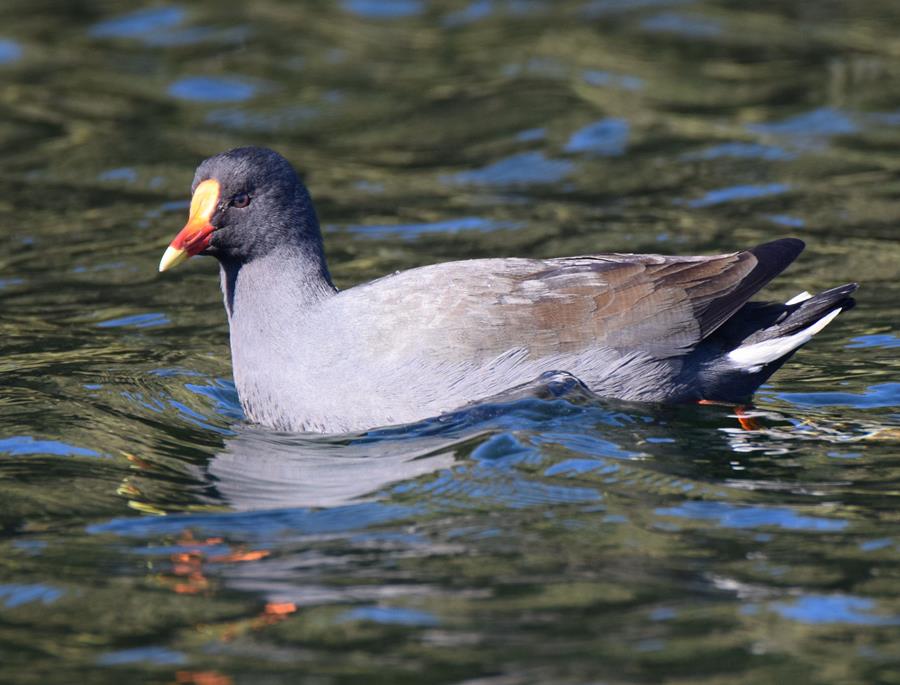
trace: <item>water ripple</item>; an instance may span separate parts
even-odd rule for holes
[[[588,153],[599,156],[618,156],[624,154],[627,146],[630,128],[627,121],[614,118],[607,118],[589,125],[573,133],[565,147],[565,152]]]
[[[567,160],[548,159],[542,152],[525,152],[499,160],[479,169],[457,173],[453,178],[456,183],[490,185],[522,185],[554,183],[563,179],[573,171],[574,164]]]
[[[688,206],[694,208],[703,208],[733,202],[750,200],[784,194],[790,190],[790,185],[781,183],[774,183],[762,185],[739,185],[708,191],[704,196],[687,202]]]
[[[94,25],[89,32],[91,36],[99,38],[132,38],[145,37],[149,34],[173,28],[181,24],[186,19],[186,12],[183,8],[175,6],[142,9],[102,21]]]
[[[875,602],[870,599],[845,595],[805,595],[789,603],[775,603],[770,607],[784,617],[801,623],[820,624],[842,623],[846,624],[875,626],[882,625],[900,625],[900,616],[888,616],[872,613],[876,608]]]
[[[168,93],[178,99],[196,102],[216,102],[243,101],[251,99],[258,91],[258,86],[245,80],[236,77],[210,76],[196,76],[194,77],[185,77],[176,81],[169,86]]]
[[[862,393],[839,392],[835,391],[800,393],[779,393],[778,397],[795,405],[809,407],[850,407],[865,408],[896,407],[900,402],[900,383],[890,382],[870,386]]]
[[[790,509],[782,507],[762,507],[733,505],[725,502],[701,501],[690,501],[678,506],[655,509],[655,513],[662,516],[693,519],[700,521],[713,521],[724,528],[747,528],[774,527],[792,530],[821,531],[837,531],[845,529],[849,523],[843,520],[801,515]]]
[[[423,13],[424,5],[421,0],[341,0],[341,5],[345,11],[368,18],[377,19],[391,19],[408,17]]]
[[[0,64],[9,64],[21,60],[23,53],[22,47],[15,41],[7,39],[0,39]]]

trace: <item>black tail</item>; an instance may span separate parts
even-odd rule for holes
[[[731,320],[743,330],[744,335],[733,341],[733,349],[739,346],[747,345],[792,335],[811,326],[835,309],[849,310],[855,305],[855,301],[850,295],[858,289],[858,284],[850,283],[827,290],[793,304],[749,303]]]
[[[750,302],[745,305],[705,342],[703,368],[700,374],[704,399],[737,402],[745,401],[804,344],[839,312],[854,307],[855,301],[851,296],[858,286],[855,282],[837,287],[789,304]]]

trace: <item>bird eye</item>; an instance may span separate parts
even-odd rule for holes
[[[232,207],[239,208],[243,208],[247,207],[250,203],[250,196],[246,193],[239,193],[232,198],[230,203]]]

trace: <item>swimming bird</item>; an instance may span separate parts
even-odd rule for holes
[[[493,258],[447,262],[402,271],[340,291],[334,286],[326,262],[318,219],[308,192],[286,158],[266,148],[242,147],[207,158],[195,171],[189,220],[164,253],[158,269],[164,271],[197,254],[217,258],[228,321],[235,384],[247,419],[280,430],[337,433],[416,421],[451,411],[555,371],[573,374],[597,395],[634,401],[743,403],[800,347],[852,304],[856,284],[850,283],[815,294],[803,293],[783,304],[749,300],[798,256],[805,244],[794,237],[775,240],[746,250],[708,256],[668,256],[652,254],[597,254],[547,259]]]

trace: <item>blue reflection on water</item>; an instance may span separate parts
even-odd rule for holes
[[[862,453],[858,452],[850,452],[830,451],[826,453],[829,458],[842,459],[858,459],[862,457]]]
[[[38,601],[45,605],[54,602],[64,594],[63,590],[42,584],[2,584],[0,588],[0,599],[6,608],[15,608],[29,603]]]
[[[803,623],[819,624],[846,623],[860,625],[900,625],[900,616],[885,616],[869,613],[877,607],[872,599],[843,595],[805,595],[790,603],[774,603],[771,607],[783,617]]]
[[[96,324],[97,327],[104,328],[126,327],[139,328],[146,328],[162,326],[171,323],[164,313],[157,312],[131,315],[103,321]]]
[[[740,185],[708,191],[703,197],[687,202],[688,206],[694,208],[702,208],[730,202],[767,197],[784,193],[790,191],[790,186],[782,183],[775,183],[762,185]]]
[[[533,442],[540,445],[551,444],[557,444],[578,453],[620,459],[631,459],[638,456],[638,452],[626,450],[609,440],[602,438],[599,434],[587,432],[583,433],[573,432],[552,431],[548,430],[533,438]]]
[[[65,456],[100,456],[98,452],[90,449],[73,446],[60,441],[48,440],[38,440],[30,436],[13,436],[8,438],[0,439],[0,453],[5,453],[15,455],[40,454],[51,454]]]
[[[356,608],[345,613],[338,619],[345,621],[351,620],[362,621],[369,621],[384,624],[389,624],[415,626],[434,626],[439,624],[438,620],[433,614],[424,611],[398,607],[372,606]]]
[[[834,108],[822,108],[800,114],[778,122],[748,125],[748,131],[776,136],[784,139],[784,145],[807,151],[821,151],[830,137],[838,135],[849,135],[858,132],[859,127],[848,115]]]
[[[794,116],[778,122],[759,124],[752,124],[747,127],[751,131],[778,135],[807,137],[812,136],[828,136],[844,134],[852,134],[858,132],[858,126],[848,115],[834,108],[821,108]]]
[[[803,228],[806,224],[804,219],[786,214],[772,214],[766,216],[767,219],[778,225],[793,228]]]
[[[97,664],[104,666],[110,666],[139,663],[144,662],[165,665],[180,665],[187,662],[187,657],[183,653],[159,646],[148,646],[105,653],[98,657]]]
[[[492,163],[482,168],[458,173],[449,179],[459,183],[491,185],[521,185],[559,182],[570,174],[574,167],[573,161],[549,159],[541,152],[534,151],[517,154]]]
[[[383,19],[407,17],[419,14],[425,9],[421,0],[342,0],[341,5],[345,11],[369,18]]]
[[[248,100],[256,94],[258,88],[253,84],[235,77],[224,77],[198,76],[196,77],[187,77],[180,79],[169,86],[168,92],[171,96],[185,100],[199,102],[219,102]]]
[[[673,12],[667,12],[642,20],[641,27],[646,30],[652,32],[671,33],[696,38],[709,38],[719,36],[722,32],[722,23],[712,18],[681,14]]]
[[[426,223],[398,225],[364,225],[347,227],[349,231],[373,238],[380,238],[392,236],[397,236],[407,239],[412,239],[425,234],[440,233],[453,234],[463,231],[478,231],[483,232],[496,230],[517,228],[521,226],[519,222],[498,221],[475,216]]]
[[[900,112],[892,112],[870,113],[865,117],[868,121],[877,125],[888,126],[896,126],[900,125]]]
[[[450,471],[443,472],[427,482],[409,484],[402,486],[404,492],[417,492],[426,498],[432,498],[443,507],[482,508],[485,502],[517,510],[550,504],[571,504],[601,501],[603,497],[596,489],[547,484],[530,480],[511,469],[502,469],[504,477],[498,478],[497,473],[503,466],[482,463],[472,467],[460,466]]]
[[[504,432],[490,437],[479,445],[471,454],[471,458],[477,462],[482,462],[484,466],[493,467],[507,467],[518,464],[530,463],[535,464],[540,462],[542,457],[539,451],[535,447],[521,443],[513,433]]]
[[[560,78],[565,78],[570,72],[569,68],[563,63],[556,59],[544,57],[531,57],[526,62],[509,64],[503,67],[502,72],[507,76],[513,77],[524,73],[540,75],[545,77]]]
[[[870,347],[883,348],[887,349],[900,347],[900,338],[894,335],[893,334],[874,334],[855,337],[851,341],[846,347],[849,348],[866,348]]]
[[[209,112],[206,117],[207,122],[219,125],[228,128],[244,131],[273,132],[305,124],[316,119],[321,113],[320,108],[313,106],[298,105],[267,111],[252,111],[236,109],[216,109]]]
[[[47,546],[47,542],[42,540],[30,539],[19,539],[12,542],[14,548],[24,551],[31,555],[36,555],[41,553]]]
[[[849,407],[866,408],[895,407],[900,405],[900,383],[890,382],[870,386],[865,392],[860,394],[847,392],[780,393],[776,396],[797,406],[818,407]]]
[[[142,9],[97,23],[89,31],[89,35],[99,38],[136,38],[154,32],[172,28],[182,23],[186,15],[185,9],[178,7],[157,7],[159,8]]]
[[[590,85],[600,87],[610,87],[619,88],[624,90],[635,91],[642,89],[644,84],[643,80],[638,77],[615,73],[607,71],[597,70],[585,70],[582,74],[583,80]]]
[[[353,187],[358,190],[369,193],[378,194],[383,193],[385,189],[382,183],[365,180],[361,180],[354,182]]]
[[[0,39],[0,64],[5,64],[17,61],[22,57],[23,52],[21,46],[15,41],[8,39]]]
[[[619,468],[618,464],[609,464],[601,459],[584,459],[572,458],[555,464],[544,471],[544,476],[572,476],[581,475],[593,472],[600,472],[606,474],[618,472]]]
[[[183,8],[174,6],[138,10],[100,22],[89,29],[88,33],[92,38],[111,39],[124,39],[137,40],[152,47],[164,47],[194,44],[214,38],[232,42],[245,39],[247,35],[247,29],[239,27],[230,29],[218,30],[207,27],[180,27],[187,15]]]
[[[223,379],[215,379],[207,384],[185,383],[185,389],[209,399],[214,403],[213,411],[216,416],[238,420],[244,418],[236,388],[232,381]]]
[[[520,132],[515,136],[517,140],[524,142],[531,142],[544,139],[546,135],[546,128],[532,128]]]
[[[565,147],[565,151],[577,153],[583,152],[601,156],[617,156],[625,153],[629,135],[629,125],[626,120],[615,118],[607,118],[591,124],[575,132],[570,138]]]
[[[240,536],[244,539],[264,541],[289,533],[296,536],[353,531],[373,526],[412,518],[418,514],[424,513],[420,506],[391,505],[379,503],[362,503],[319,510],[296,508],[246,512],[229,512],[214,514],[185,514],[171,515],[164,518],[120,518],[86,527],[88,532],[97,534],[108,533],[133,537],[176,534],[189,527],[196,535],[226,537]]]
[[[889,547],[893,545],[894,541],[889,538],[879,538],[881,539],[869,540],[858,544],[860,550],[868,552],[875,551]]]
[[[475,0],[461,10],[449,14],[445,16],[443,21],[446,26],[460,26],[481,20],[491,15],[494,9],[492,0]]]
[[[99,173],[97,177],[99,181],[114,182],[120,181],[124,182],[133,183],[138,180],[138,175],[136,170],[132,167],[120,167],[118,168],[110,169]]]
[[[659,607],[650,612],[650,619],[654,621],[665,621],[673,619],[677,616],[676,610],[668,607]]]
[[[663,516],[714,521],[724,528],[738,528],[775,527],[793,530],[828,531],[844,530],[849,523],[843,520],[801,515],[785,507],[742,506],[713,501],[690,501],[678,506],[656,509],[655,514]]]
[[[124,262],[103,262],[105,263],[95,264],[89,266],[85,265],[77,265],[72,268],[72,272],[80,274],[85,273],[93,273],[107,271],[135,270],[134,267],[126,265]]]
[[[165,410],[165,406],[158,398],[146,398],[143,393],[124,391],[120,395],[127,400],[155,413],[163,413]]]
[[[221,435],[232,435],[233,431],[213,425],[208,421],[206,416],[194,410],[183,403],[169,398],[168,405],[173,408],[188,422],[200,428],[218,433]]]
[[[729,142],[712,146],[699,151],[686,154],[683,158],[687,160],[712,160],[724,158],[749,159],[760,159],[770,161],[784,161],[796,158],[796,154],[790,153],[779,147],[754,143],[734,142]]]

